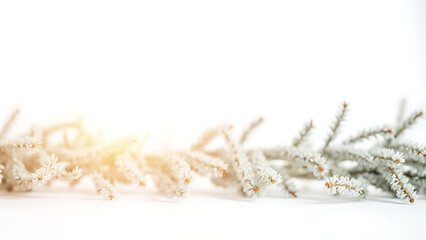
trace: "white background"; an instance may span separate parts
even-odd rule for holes
[[[347,100],[351,105],[351,111],[342,136],[352,134],[366,127],[394,123],[398,102],[407,97],[410,110],[426,107],[426,3],[422,1],[244,1],[225,0],[147,1],[44,1],[1,1],[0,7],[0,118],[5,119],[14,108],[19,107],[22,111],[12,134],[24,134],[33,125],[42,126],[83,117],[87,128],[96,131],[101,128],[109,138],[130,135],[140,136],[147,132],[151,133],[149,149],[185,148],[208,126],[226,122],[242,128],[257,116],[265,116],[265,124],[250,140],[249,144],[267,146],[289,143],[304,122],[313,119],[316,126],[313,138],[317,147],[321,143],[339,104]],[[344,232],[352,236],[372,237],[381,234],[390,238],[405,237],[418,238],[417,222],[424,221],[425,201],[420,199],[414,206],[385,203],[371,199],[358,202],[337,200],[311,188],[299,201],[269,197],[255,203],[229,199],[228,194],[204,184],[195,189],[192,197],[181,203],[159,203],[140,193],[124,195],[120,201],[113,203],[83,200],[95,195],[84,185],[68,193],[66,187],[56,186],[63,191],[55,195],[55,187],[30,194],[5,195],[1,197],[0,235],[13,239],[42,234],[51,238],[60,232],[62,237],[67,234],[113,237],[123,234],[137,238],[172,235],[173,231],[186,232],[185,238],[197,238],[199,231],[210,231],[202,236],[225,238],[272,236],[278,238],[303,236],[322,237],[338,236]],[[424,119],[416,128],[407,132],[406,138],[426,144],[426,125]]]

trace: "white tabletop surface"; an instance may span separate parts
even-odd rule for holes
[[[300,196],[296,199],[285,198],[277,189],[271,189],[265,198],[253,201],[240,196],[234,191],[215,187],[204,179],[196,179],[191,195],[181,201],[159,196],[151,185],[142,190],[132,186],[117,186],[120,193],[119,199],[114,201],[99,200],[89,179],[85,179],[71,190],[65,182],[57,182],[48,187],[29,193],[4,193],[0,200],[0,239],[217,239],[285,239],[289,238],[340,239],[416,239],[424,233],[423,226],[425,220],[426,204],[424,197],[417,200],[415,204],[404,204],[388,195],[375,191],[370,192],[366,199],[360,200],[331,196],[322,190],[322,183],[318,181],[297,181]]]

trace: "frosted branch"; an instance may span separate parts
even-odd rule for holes
[[[241,145],[245,143],[248,137],[255,129],[259,127],[259,125],[263,122],[263,118],[261,117],[251,123],[248,127],[249,128],[245,129],[241,136],[239,143],[241,144]]]
[[[329,145],[336,137],[337,135],[342,122],[344,121],[347,113],[348,108],[348,104],[345,102],[342,106],[337,115],[336,118],[330,127],[330,133],[329,133],[324,145],[323,150],[325,150]]]
[[[353,197],[357,197],[361,198],[365,197],[365,194],[368,183],[365,179],[361,178],[357,179],[345,177],[340,177],[334,176],[325,179],[325,187],[331,195],[332,194],[338,194],[347,195]]]
[[[405,121],[398,125],[398,127],[396,128],[394,137],[397,138],[406,130],[416,123],[421,116],[422,118],[423,112],[421,111],[417,111],[413,113],[405,120]]]
[[[343,144],[352,144],[358,142],[360,142],[369,138],[387,135],[392,133],[394,131],[388,127],[381,127],[379,128],[375,128],[367,130],[365,130],[354,136],[344,141]]]
[[[313,128],[313,121],[311,120],[310,122],[305,124],[305,125],[299,133],[293,140],[293,145],[294,147],[298,147],[302,142],[306,141],[306,140],[310,134],[310,133]]]

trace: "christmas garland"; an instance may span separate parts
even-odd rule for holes
[[[170,196],[184,197],[189,190],[193,175],[197,174],[211,179],[214,184],[224,187],[237,189],[245,196],[255,198],[263,196],[269,186],[278,185],[288,197],[297,198],[297,189],[291,178],[313,178],[323,180],[325,189],[331,194],[347,195],[352,197],[361,198],[365,197],[369,186],[392,193],[404,202],[414,203],[417,194],[426,194],[426,149],[423,145],[401,141],[401,135],[418,121],[423,115],[421,111],[417,111],[406,117],[401,109],[398,122],[394,127],[377,127],[362,131],[356,135],[336,144],[335,140],[348,113],[348,104],[343,103],[340,108],[322,148],[317,151],[306,146],[314,125],[312,121],[308,122],[294,139],[291,146],[253,149],[245,147],[245,143],[252,133],[263,122],[262,118],[255,120],[237,139],[231,125],[222,125],[205,131],[197,141],[187,150],[163,152],[145,152],[143,146],[146,138],[141,140],[129,138],[106,144],[83,129],[81,121],[71,122],[33,131],[24,137],[10,140],[6,138],[7,134],[19,112],[15,110],[0,132],[0,186],[8,191],[30,191],[37,187],[46,185],[55,179],[62,179],[74,184],[78,183],[82,177],[86,176],[92,179],[99,194],[105,199],[113,200],[117,198],[116,183],[125,183],[145,186],[147,178],[151,178],[160,193]],[[59,141],[52,141],[52,134],[63,131],[63,139]],[[224,144],[212,148],[210,142],[219,137]]]

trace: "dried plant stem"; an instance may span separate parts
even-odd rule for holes
[[[77,128],[77,129],[81,128],[82,123],[80,122],[82,121],[76,121],[72,122],[66,122],[51,126],[43,130],[42,135],[43,135],[42,137],[43,139],[47,139],[48,136],[57,131],[69,128]]]
[[[233,159],[237,166],[240,167],[240,161],[238,155],[238,149],[234,142],[235,141],[232,141],[227,131],[222,131],[223,135],[225,138],[225,140],[228,144],[229,145],[233,155],[234,155],[234,157]]]

